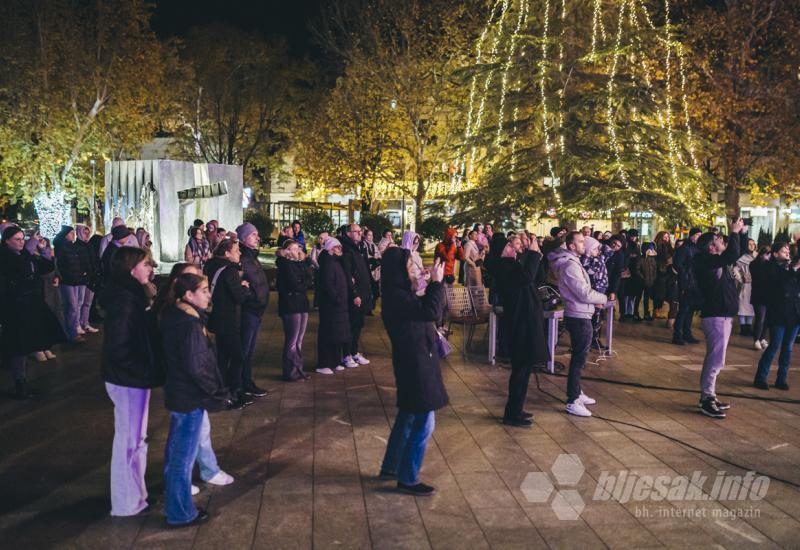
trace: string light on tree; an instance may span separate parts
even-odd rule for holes
[[[61,229],[61,225],[69,225],[71,222],[71,206],[67,198],[67,194],[57,185],[53,190],[49,192],[43,191],[36,194],[33,198],[34,207],[39,219],[39,231],[42,236],[49,239],[53,239]]]

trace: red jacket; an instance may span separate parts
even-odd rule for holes
[[[463,249],[460,245],[456,243],[454,238],[455,234],[455,230],[448,230],[444,242],[440,242],[435,249],[435,258],[441,258],[444,262],[444,276],[455,276],[455,263],[456,259],[463,261],[464,257]]]

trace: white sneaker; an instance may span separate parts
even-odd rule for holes
[[[344,367],[351,368],[356,368],[360,365],[356,361],[353,356],[346,356],[343,360],[342,364]]]
[[[762,345],[761,341],[757,340],[755,340],[754,343],[754,348],[757,350],[762,351]]]
[[[573,403],[566,405],[566,412],[573,415],[584,417],[591,417],[592,413],[585,406],[580,400],[580,398]]]
[[[49,350],[44,350],[44,355],[48,360],[55,359],[56,357],[56,355],[52,352]]]
[[[43,362],[47,361],[47,358],[44,352],[40,351],[38,351],[33,354],[33,356],[37,362]]]
[[[592,405],[596,404],[596,400],[586,395],[585,393],[581,392],[580,397],[579,395],[578,400],[584,405]]]
[[[370,361],[366,358],[365,358],[360,352],[352,357],[353,360],[360,365],[365,365],[370,364]]]
[[[318,374],[331,375],[335,373],[329,368],[319,368],[315,370]]]
[[[87,333],[98,333],[99,331],[100,330],[96,328],[91,326],[92,325],[88,325],[82,329]]]
[[[199,494],[200,490],[199,487],[193,484],[191,486],[191,495],[193,496]]]
[[[232,476],[221,470],[207,481],[205,482],[214,485],[223,486],[228,485],[234,482],[234,478]]]
[[[86,332],[83,328],[79,327],[78,327],[76,331],[77,334],[80,335],[85,335],[86,333]]]
[[[761,342],[762,349],[766,349],[768,347],[769,343],[766,339],[762,339]]]
[[[337,365],[334,370],[337,371],[341,371],[345,370],[345,367],[342,365]]]

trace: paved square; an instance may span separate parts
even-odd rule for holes
[[[221,467],[237,478],[229,487],[202,486],[196,502],[212,511],[212,520],[203,526],[182,530],[164,530],[161,504],[148,517],[110,518],[107,488],[114,416],[99,373],[99,334],[84,349],[58,352],[58,360],[32,367],[34,384],[48,392],[42,400],[30,404],[7,400],[0,401],[0,546],[7,548],[67,547],[72,548],[488,548],[797,547],[800,534],[800,491],[773,479],[761,500],[750,499],[756,488],[744,475],[750,468],[800,483],[800,406],[733,397],[728,419],[718,422],[698,414],[696,365],[702,364],[703,344],[678,349],[667,342],[670,335],[660,324],[620,325],[615,342],[620,357],[587,368],[584,375],[692,390],[684,392],[585,381],[584,390],[599,402],[591,409],[604,418],[645,426],[745,467],[736,468],[657,434],[601,419],[567,417],[560,402],[537,390],[533,378],[526,408],[536,415],[532,430],[508,428],[500,424],[509,371],[485,364],[483,351],[465,360],[456,350],[442,366],[452,404],[437,414],[437,425],[423,468],[422,477],[439,491],[429,499],[399,495],[376,477],[394,414],[394,385],[385,332],[378,317],[368,318],[363,347],[373,364],[291,385],[277,380],[283,335],[273,300],[258,343],[256,372],[259,384],[277,390],[244,411],[212,414],[212,436]],[[800,379],[790,392],[759,392],[749,386],[757,356],[746,337],[733,336],[728,359],[738,367],[721,372],[719,392],[785,399],[800,399]],[[154,391],[150,409],[148,482],[152,495],[160,495],[168,418],[161,391]],[[636,480],[660,477],[673,484],[705,476],[698,500],[664,500]],[[312,314],[305,345],[307,371],[315,364],[316,314]],[[565,378],[539,375],[542,389],[560,399],[564,396]],[[616,492],[596,499],[599,482]],[[476,351],[485,345],[483,328],[476,331]],[[716,478],[728,488],[723,496],[712,487]],[[453,346],[459,351],[461,332],[457,327]],[[610,483],[625,476],[632,485]],[[746,495],[744,500],[724,499],[731,495]]]

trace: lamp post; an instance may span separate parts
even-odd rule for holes
[[[96,232],[96,165],[96,160],[93,158],[89,160],[92,170],[92,190],[90,206],[91,210],[91,232],[93,236]]]

